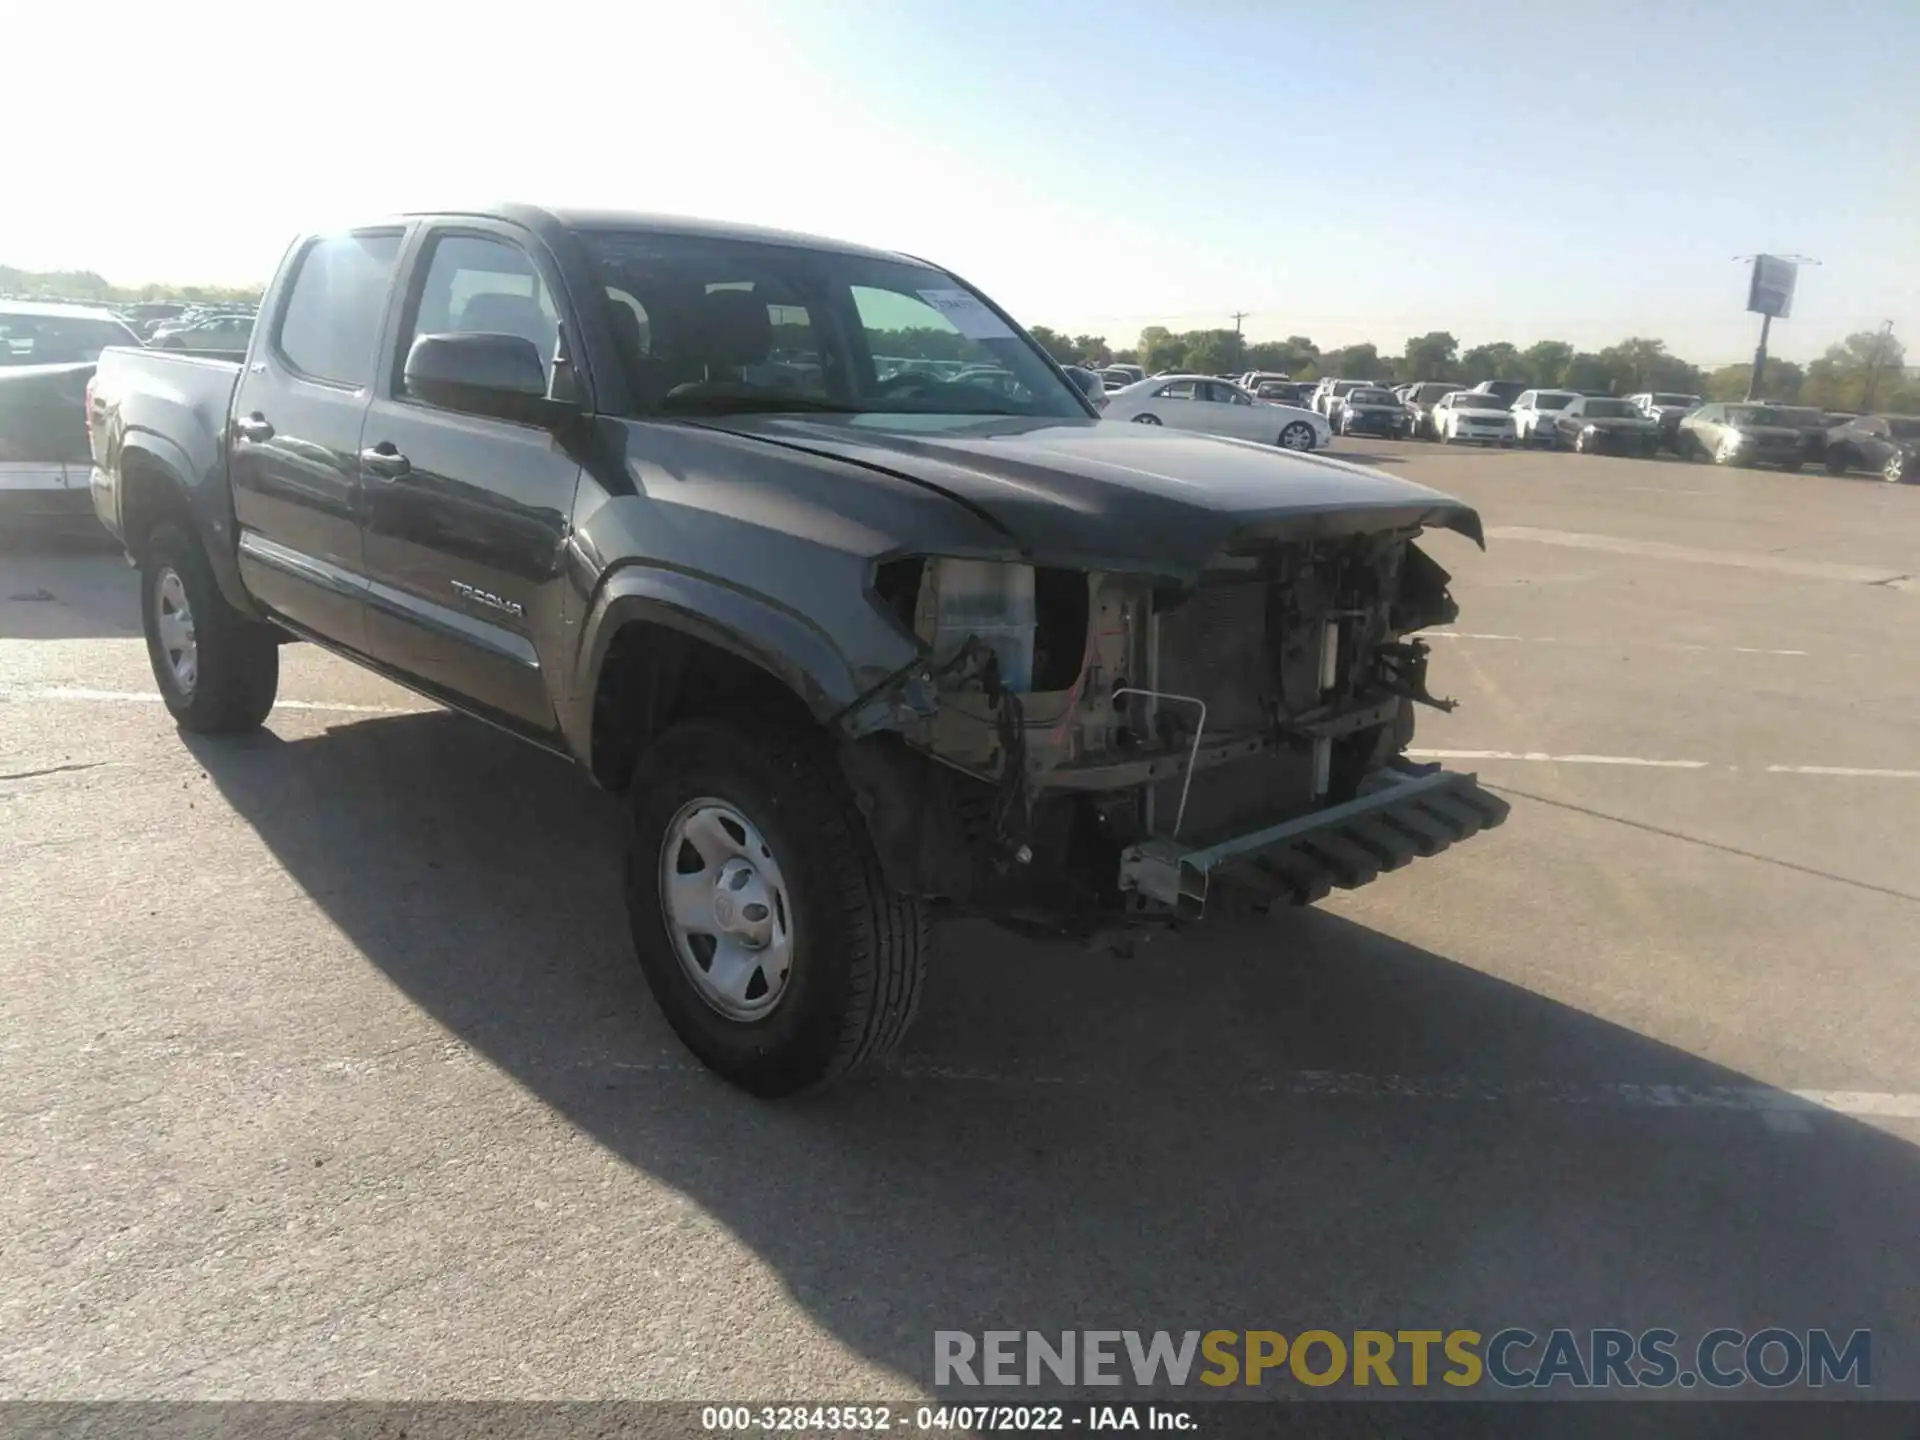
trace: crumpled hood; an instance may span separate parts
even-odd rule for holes
[[[1230,542],[1339,535],[1416,525],[1448,528],[1484,544],[1478,513],[1453,497],[1366,467],[1255,443],[1122,422],[905,415],[760,416],[704,418],[699,424],[791,449],[845,461],[934,489],[985,517],[1038,563],[1153,570],[1172,575],[1192,574]]]

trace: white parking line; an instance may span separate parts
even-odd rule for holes
[[[1733,567],[1805,578],[1834,580],[1900,589],[1909,588],[1912,577],[1908,572],[1882,567],[1867,567],[1831,562],[1796,560],[1775,555],[1717,550],[1623,537],[1522,526],[1498,526],[1487,530],[1487,539],[1528,542],[1646,558],[1669,560],[1688,564]]]
[[[1813,775],[1847,777],[1900,779],[1920,779],[1920,770],[1830,766],[1798,766],[1772,765],[1765,768],[1768,773]]]
[[[1710,768],[1706,761],[1584,754],[1556,755],[1540,752],[1517,752],[1488,750],[1410,749],[1404,753],[1415,759],[1479,760],[1503,760],[1571,764],[1582,764],[1681,769],[1699,769]]]
[[[51,686],[0,690],[0,702],[23,701],[159,704],[163,698],[156,692],[125,692],[76,687]],[[281,699],[276,701],[275,709],[374,714],[407,714],[416,712],[406,707]]]
[[[1715,1086],[1617,1081],[1584,1082],[1529,1079],[1487,1079],[1458,1075],[1385,1075],[1323,1070],[1302,1070],[1284,1073],[1244,1087],[1257,1093],[1304,1097],[1450,1102],[1523,1103],[1641,1109],[1749,1113],[1772,1119],[1830,1114],[1858,1118],[1920,1120],[1920,1093],[1778,1088],[1759,1084]],[[1111,1076],[1005,1073],[903,1058],[883,1067],[901,1079],[1036,1087],[1105,1088],[1125,1082]],[[618,1065],[617,1069],[655,1070],[680,1067]],[[1777,1127],[1789,1131],[1800,1128],[1790,1123]]]
[[[1423,632],[1423,638],[1518,642],[1527,644],[1589,646],[1613,649],[1629,643],[1637,648],[1669,649],[1692,653],[1724,653],[1789,657],[1807,657],[1811,652],[1801,649],[1742,646],[1715,646],[1686,642],[1624,642],[1615,639],[1573,640],[1560,637],[1527,637],[1497,633],[1434,630]],[[1841,658],[1861,658],[1850,654]]]

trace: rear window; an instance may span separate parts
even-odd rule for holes
[[[1480,392],[1465,392],[1457,395],[1453,403],[1453,408],[1469,410],[1496,410],[1503,411],[1510,408],[1508,400],[1496,394]]]
[[[1892,418],[1887,421],[1891,435],[1900,439],[1920,439],[1920,418]]]
[[[283,358],[304,377],[335,384],[359,387],[370,382],[374,366],[374,352],[401,243],[401,234],[394,232],[330,237],[314,241],[302,256],[281,316],[276,344]]]
[[[1569,392],[1546,391],[1538,394],[1535,400],[1535,409],[1550,410],[1564,409],[1577,397]]]
[[[1698,408],[1703,402],[1699,396],[1676,394],[1656,394],[1653,398],[1653,403],[1658,406],[1670,407]]]
[[[84,316],[56,316],[0,311],[0,365],[36,365],[96,362],[102,350],[110,345],[138,345],[138,341],[122,324],[109,319]]]
[[[1614,399],[1589,399],[1584,412],[1587,416],[1597,418],[1637,418],[1639,413],[1632,404],[1624,400]]]
[[[1389,391],[1371,388],[1364,388],[1353,391],[1348,398],[1350,403],[1361,404],[1398,405],[1398,399]]]

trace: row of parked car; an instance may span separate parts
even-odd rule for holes
[[[1139,378],[1136,366],[1072,371],[1107,417],[1233,435],[1305,450],[1325,446],[1334,435],[1360,435],[1647,456],[1667,451],[1689,460],[1741,466],[1769,464],[1792,472],[1817,463],[1836,476],[1866,470],[1894,483],[1920,481],[1920,417],[1854,414],[1769,402],[1708,402],[1699,395],[1653,391],[1621,396],[1528,386],[1521,381],[1487,380],[1469,387],[1448,380],[1398,384],[1332,376],[1310,384],[1265,371],[1229,377],[1171,373]]]

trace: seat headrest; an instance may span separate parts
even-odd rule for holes
[[[748,291],[720,290],[706,294],[694,312],[690,347],[701,361],[710,366],[736,367],[764,362],[772,348],[772,324],[765,300]]]

